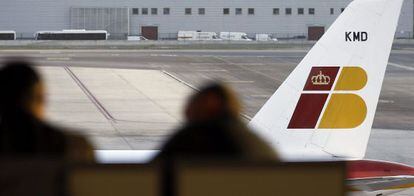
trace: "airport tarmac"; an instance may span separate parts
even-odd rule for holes
[[[201,50],[189,51],[180,50],[176,51],[120,50],[4,50],[0,52],[0,59],[11,56],[25,56],[41,65],[49,88],[50,105],[48,111],[51,121],[80,130],[91,138],[97,149],[134,149],[138,150],[157,149],[182,121],[181,110],[186,97],[206,81],[220,79],[234,87],[243,100],[246,118],[252,117],[272,94],[306,54],[306,50],[287,50],[242,50],[222,51],[218,50],[206,51]],[[387,71],[374,123],[374,130],[368,147],[367,158],[394,161],[414,165],[414,112],[414,50],[393,50]]]

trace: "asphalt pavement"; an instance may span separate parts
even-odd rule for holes
[[[185,85],[190,89],[194,90],[207,81],[219,79],[225,81],[235,89],[242,99],[244,104],[244,113],[247,118],[252,117],[272,94],[307,53],[306,49],[286,49],[282,50],[196,50],[192,51],[184,50],[46,50],[1,50],[0,59],[15,57],[20,58],[25,57],[36,62],[42,66],[77,68],[94,67],[145,70],[159,70],[168,77]],[[367,158],[394,161],[414,165],[414,154],[410,152],[414,147],[414,87],[414,50],[407,49],[393,50],[389,62],[373,127],[375,128],[372,134],[367,153]],[[147,139],[143,137],[137,139],[138,143]],[[147,126],[141,129],[152,129]],[[159,143],[164,140],[154,140]],[[142,145],[136,148],[146,148]],[[145,131],[137,128],[136,131]]]

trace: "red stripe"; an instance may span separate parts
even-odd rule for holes
[[[305,86],[304,90],[307,91],[329,91],[331,90],[334,83],[339,70],[339,67],[313,67],[310,73]]]
[[[328,96],[328,94],[302,94],[299,100],[294,113],[289,124],[288,128],[291,129],[313,129],[315,128],[322,110],[324,106]]]
[[[367,178],[382,177],[390,176],[409,175],[414,176],[414,168],[412,167],[396,163],[384,162],[380,161],[362,160],[357,161],[351,161],[347,162],[347,179],[363,178]]]

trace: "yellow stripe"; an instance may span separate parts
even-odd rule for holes
[[[363,99],[359,96],[354,94],[332,94],[331,98],[322,118],[321,122],[319,126],[320,129],[348,129],[357,127],[362,124],[366,117],[367,112],[367,108],[365,103]]]
[[[367,76],[366,71],[359,67],[344,67],[341,72],[341,74],[336,85],[335,90],[350,91],[355,91],[360,90],[365,87],[365,86],[367,82]]]
[[[381,189],[382,190],[391,190],[406,189],[412,188],[414,187],[414,183],[410,183],[410,184],[403,185],[391,187],[389,187]],[[351,192],[364,191],[362,190],[350,187],[348,187],[345,189],[349,192]]]
[[[410,183],[410,184],[401,185],[387,188],[383,190],[389,190],[400,189],[404,189],[413,188],[414,187],[414,183]]]

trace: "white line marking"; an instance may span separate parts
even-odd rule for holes
[[[48,60],[46,61],[67,61],[71,60],[71,58],[65,57],[59,58],[61,57],[50,57],[46,59]]]
[[[46,50],[48,51],[39,51],[40,54],[61,54],[61,51],[52,51]]]
[[[215,80],[210,77],[206,75],[201,75],[201,77],[206,79],[207,80]]]
[[[78,77],[68,66],[65,66],[63,67],[68,74],[75,82],[78,86],[84,93],[89,99],[97,108],[106,119],[112,122],[116,122],[116,120],[111,114],[96,97],[86,86]]]
[[[251,95],[251,97],[258,98],[267,98],[271,97],[271,95],[261,94],[263,95],[259,94],[257,95]]]
[[[389,61],[388,65],[403,69],[410,71],[414,71],[414,67],[412,67],[404,65],[394,63],[390,62]]]
[[[162,73],[163,73],[179,82],[187,86],[196,91],[199,91],[199,89],[193,85],[181,79],[173,74],[168,72],[169,71],[163,70],[162,69]]]
[[[179,55],[171,54],[150,54],[151,57],[176,57]]]
[[[262,63],[233,63],[234,65],[245,66],[262,66],[266,64]]]
[[[186,82],[173,74],[168,72],[169,71],[162,70],[162,74],[163,73],[170,77],[187,86],[196,91],[199,91],[199,89],[193,85],[187,82]],[[243,113],[240,115],[248,121],[251,121],[252,119],[252,117],[246,114]]]
[[[203,57],[215,57],[232,58],[242,58],[246,57],[261,58],[303,58],[304,56],[293,55],[291,56],[279,56],[273,55],[265,56],[257,55],[259,56],[252,55],[248,56],[238,55],[200,55]]]
[[[391,100],[379,100],[379,103],[390,104],[392,104],[396,102],[392,100]]]
[[[196,70],[194,71],[201,72],[228,72],[228,70],[222,69],[212,69],[210,70]]]
[[[243,114],[240,115],[246,119],[246,120],[251,121],[252,119],[252,117],[246,114],[241,113]]]
[[[224,82],[231,83],[253,83],[256,81],[245,81],[239,80],[236,80],[232,81],[226,81]]]
[[[414,51],[410,50],[394,50],[390,53],[393,54],[413,54],[414,52]]]

